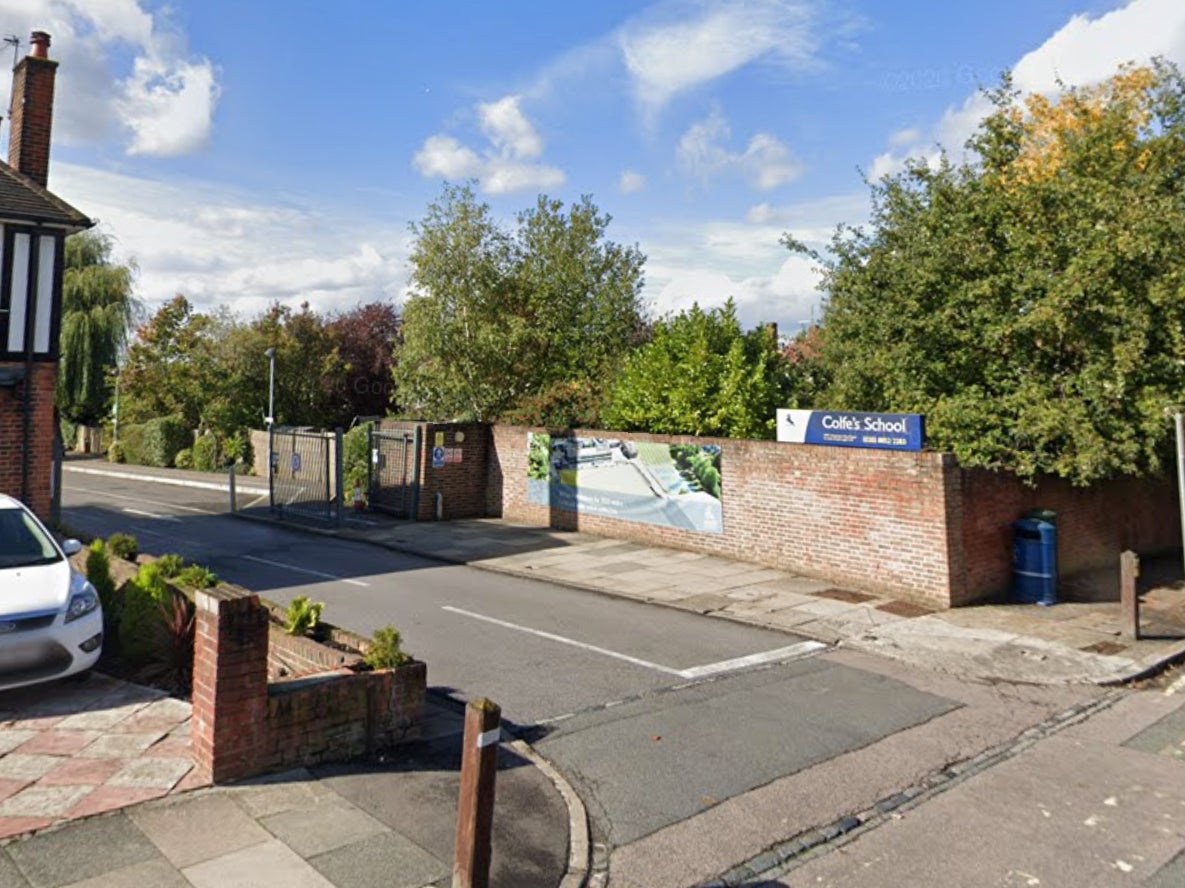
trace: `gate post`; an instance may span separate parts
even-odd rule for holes
[[[418,521],[418,507],[420,491],[420,475],[422,432],[422,425],[416,425],[413,432],[413,445],[410,507],[408,511],[409,521]]]
[[[335,428],[334,479],[336,494],[335,523],[340,527],[343,523],[344,509],[344,477],[343,454],[344,433],[342,427]]]

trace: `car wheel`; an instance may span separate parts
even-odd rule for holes
[[[75,683],[85,683],[92,677],[92,669],[87,669],[80,672],[68,676],[68,680]]]

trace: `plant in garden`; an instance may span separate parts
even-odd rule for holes
[[[139,553],[138,542],[135,536],[124,533],[114,533],[107,539],[107,548],[111,554],[124,560],[134,562],[137,558]]]
[[[170,590],[164,599],[157,602],[154,642],[148,655],[148,664],[140,674],[147,680],[166,685],[177,693],[186,693],[191,689],[196,626],[195,607],[188,597],[174,590]]]
[[[168,579],[176,578],[184,567],[184,561],[181,555],[171,553],[162,556],[155,562],[162,576]]]
[[[207,432],[197,438],[193,445],[193,466],[197,471],[212,472],[219,468],[219,444],[216,435],[212,432]]]
[[[297,636],[307,636],[313,634],[317,627],[324,608],[324,602],[312,602],[305,596],[297,596],[288,606],[285,623],[285,632],[290,635]]]
[[[133,664],[144,663],[152,656],[157,634],[156,624],[159,619],[159,608],[172,593],[156,563],[141,565],[136,576],[124,586],[123,607],[119,628],[120,648],[126,660]]]
[[[122,597],[118,593],[111,570],[110,559],[106,547],[101,539],[95,539],[88,548],[85,566],[86,576],[99,595],[103,616],[104,631],[106,642],[105,654],[109,655],[117,653],[119,644],[118,633],[122,611]]]
[[[410,658],[401,648],[402,643],[401,632],[389,625],[377,630],[363,657],[365,664],[373,669],[389,669],[405,664]]]
[[[218,582],[217,576],[205,566],[191,564],[178,571],[176,575],[176,583],[195,589],[206,589],[215,586]]]

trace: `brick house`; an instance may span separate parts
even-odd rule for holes
[[[17,496],[44,518],[50,517],[55,436],[57,432],[55,396],[61,314],[64,243],[66,236],[94,225],[89,218],[47,190],[55,77],[58,63],[48,58],[49,34],[33,32],[30,53],[14,68],[8,163],[0,162],[0,493]]]

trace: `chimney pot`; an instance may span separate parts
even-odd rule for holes
[[[30,55],[36,58],[48,58],[48,52],[51,42],[51,38],[50,34],[44,31],[34,31],[31,35],[31,50]]]

